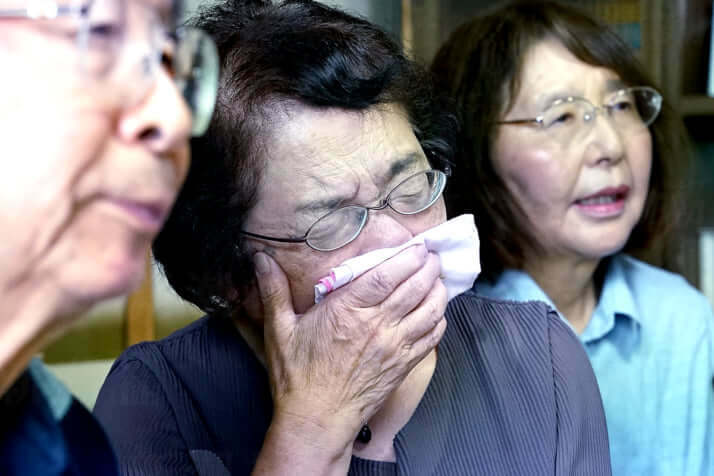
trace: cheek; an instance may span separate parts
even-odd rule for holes
[[[442,195],[438,200],[429,210],[428,224],[424,231],[429,228],[437,226],[440,224],[445,222],[447,217],[446,208],[444,200]]]
[[[437,226],[445,222],[447,218],[446,207],[443,197],[440,197],[430,208],[419,214],[411,217],[406,216],[401,218],[406,219],[403,223],[405,223],[413,236],[417,235]]]
[[[314,303],[314,286],[318,280],[328,274],[329,270],[350,257],[345,255],[338,250],[338,252],[322,253],[315,251],[304,245],[297,245],[293,248],[284,249],[267,248],[263,250],[271,255],[280,266],[287,277],[290,287],[294,308],[297,313],[305,313]]]
[[[576,182],[576,172],[567,168],[568,161],[561,151],[512,143],[507,145],[495,148],[494,161],[494,167],[508,189],[526,213],[535,211],[539,214],[553,208],[559,204],[569,203],[569,193]]]
[[[110,213],[100,203],[92,202],[78,208],[67,223],[66,228],[51,252],[46,264],[48,271],[54,271],[60,278],[60,284],[71,294],[76,294],[80,300],[93,301],[128,293],[143,279],[146,256],[153,236],[138,233],[123,221]]]
[[[635,187],[644,200],[648,191],[653,160],[652,153],[653,152],[651,135],[648,131],[648,133],[633,137],[627,147],[627,155],[629,159]]]
[[[190,145],[186,144],[185,147],[178,151],[174,157],[174,162],[176,171],[177,183],[180,185],[177,188],[177,196],[181,185],[183,184],[187,176],[190,164],[192,159],[191,158]]]
[[[3,152],[0,156],[0,164],[7,173],[0,175],[0,227],[4,229],[13,228],[18,245],[31,248],[27,252],[36,257],[36,253],[44,253],[52,240],[58,239],[70,228],[73,211],[83,199],[80,189],[87,176],[91,175],[108,135],[108,128],[103,127],[103,120],[87,120],[77,116],[66,116],[61,119],[49,112],[35,117],[20,118],[5,130],[7,134],[3,136]]]

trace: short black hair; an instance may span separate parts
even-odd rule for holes
[[[378,27],[365,20],[311,0],[288,0],[277,3],[257,0],[232,0],[203,8],[190,23],[208,32],[217,44],[222,67],[216,111],[206,135],[192,140],[192,162],[187,179],[169,218],[153,247],[155,258],[161,265],[172,287],[184,298],[207,312],[232,313],[241,299],[241,294],[255,279],[252,259],[240,232],[247,214],[254,205],[266,158],[264,151],[273,124],[271,117],[275,110],[296,105],[317,108],[338,108],[350,111],[364,111],[379,104],[398,104],[405,111],[415,134],[433,167],[442,168],[451,160],[457,127],[446,101],[435,93],[429,73],[405,56],[398,43]]]

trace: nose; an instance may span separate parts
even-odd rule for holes
[[[119,121],[119,136],[128,143],[139,143],[145,146],[156,156],[169,157],[176,162],[175,166],[180,177],[184,176],[188,167],[188,145],[191,129],[191,115],[187,105],[165,68],[160,67],[154,84],[142,102],[122,112]]]
[[[622,160],[625,149],[623,140],[622,131],[618,130],[611,118],[607,115],[607,110],[597,110],[592,120],[590,133],[586,138],[587,143],[586,156],[588,163],[592,166],[609,166],[614,165]]]
[[[388,208],[381,210],[370,210],[368,220],[358,239],[358,244],[360,249],[360,253],[365,253],[375,249],[395,247],[400,245],[411,239],[414,235],[406,224],[404,219],[410,218],[398,214]]]

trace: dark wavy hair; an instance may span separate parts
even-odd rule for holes
[[[459,171],[451,180],[445,197],[449,214],[475,213],[481,237],[483,276],[494,280],[504,268],[523,268],[526,252],[539,253],[539,240],[532,234],[529,220],[496,171],[492,162],[492,147],[499,125],[495,123],[509,111],[518,95],[524,59],[534,44],[547,39],[556,39],[578,59],[588,64],[611,69],[628,85],[642,85],[656,87],[628,46],[608,27],[578,9],[552,1],[521,0],[508,3],[474,18],[457,28],[437,53],[431,67],[439,86],[453,97],[462,125],[455,165]],[[631,233],[624,250],[657,265],[675,269],[674,242],[671,238],[680,222],[682,176],[690,152],[682,122],[665,99],[660,115],[649,128],[653,138],[653,160],[648,195],[642,217]]]
[[[241,299],[241,294],[254,280],[253,262],[240,232],[247,214],[254,205],[265,162],[272,123],[271,116],[276,110],[298,106],[364,111],[376,105],[392,103],[400,105],[406,112],[414,133],[434,167],[443,168],[453,157],[456,128],[455,117],[434,90],[429,73],[407,58],[398,44],[376,25],[310,0],[289,0],[278,3],[254,0],[232,0],[204,8],[190,23],[207,31],[217,43],[222,68],[216,112],[205,136],[192,140],[192,162],[187,179],[169,218],[153,247],[154,254],[173,288],[184,298],[207,312],[232,313]]]

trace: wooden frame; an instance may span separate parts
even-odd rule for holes
[[[152,259],[150,253],[146,256],[145,272],[145,276],[143,281],[139,288],[129,295],[126,302],[124,312],[124,348],[143,341],[154,340],[156,336],[156,327],[153,297],[152,266]]]

